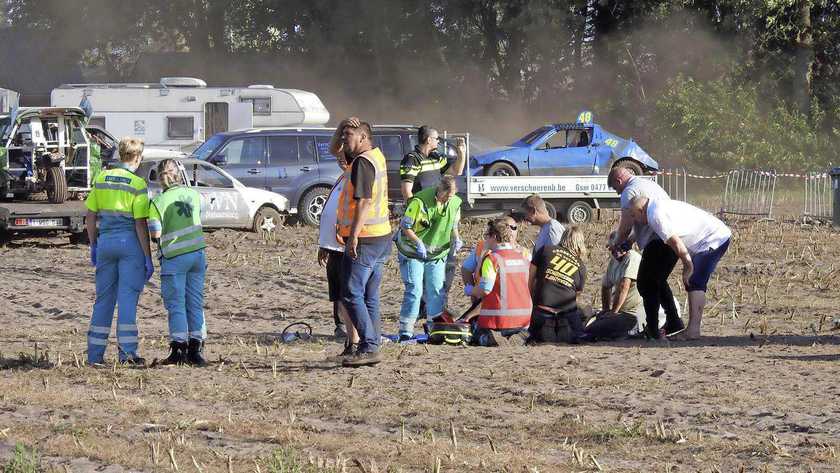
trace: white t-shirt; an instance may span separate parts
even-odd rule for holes
[[[649,202],[647,210],[648,225],[663,241],[667,241],[671,236],[676,235],[680,237],[691,255],[716,249],[731,238],[731,231],[723,222],[708,212],[681,201],[669,200],[658,200]]]
[[[634,176],[628,182],[620,196],[620,204],[622,209],[628,209],[633,198],[638,196],[645,197],[652,201],[661,199],[670,200],[669,195],[653,180]],[[633,230],[639,248],[644,249],[650,241],[654,237],[652,229],[647,226],[638,223],[634,225]]]
[[[321,214],[319,229],[319,247],[335,251],[344,251],[344,247],[337,242],[336,235],[337,216],[339,197],[343,190],[346,180],[347,173],[340,176],[330,192]]]

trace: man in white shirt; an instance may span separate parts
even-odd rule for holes
[[[651,200],[645,197],[637,196],[630,203],[630,213],[633,223],[645,224],[675,252],[683,266],[683,275],[682,279],[688,293],[689,303],[689,323],[683,338],[691,340],[699,338],[707,284],[718,263],[728,248],[731,238],[731,230],[721,221],[707,212],[684,202],[671,200]]]
[[[625,168],[613,168],[608,176],[608,185],[619,193],[622,213],[616,236],[610,247],[615,248],[622,246],[624,251],[629,250],[635,240],[643,254],[639,267],[637,288],[643,299],[646,316],[646,328],[648,336],[656,339],[679,332],[684,328],[674,297],[668,282],[668,276],[672,271],[678,260],[677,256],[667,244],[663,241],[646,225],[634,224],[629,213],[630,202],[634,198],[640,196],[653,200],[670,200],[668,194],[653,180],[634,175]],[[666,315],[666,324],[659,330],[658,317],[661,307]]]

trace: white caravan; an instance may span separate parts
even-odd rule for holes
[[[19,98],[19,94],[12,90],[8,89],[0,88],[0,114],[6,114],[10,113],[12,109],[16,108],[18,106]]]
[[[161,78],[160,83],[65,84],[51,91],[51,106],[79,106],[85,96],[94,112],[89,124],[101,127],[117,137],[134,136],[144,139],[146,147],[179,151],[189,151],[216,133],[247,128],[324,125],[329,119],[329,113],[317,95],[310,92],[293,89],[277,89],[270,85],[252,85],[244,87],[208,87],[202,79],[181,77]]]

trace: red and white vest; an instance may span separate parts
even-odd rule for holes
[[[497,275],[493,290],[483,298],[478,319],[478,327],[495,330],[523,328],[530,324],[532,308],[532,302],[528,284],[530,262],[519,250],[508,248],[495,250],[486,257],[490,259],[496,269]]]

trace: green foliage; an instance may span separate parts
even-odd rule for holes
[[[266,466],[268,473],[314,473],[316,470],[311,466],[300,461],[296,452],[289,448],[275,450],[268,460]]]
[[[736,82],[729,77],[705,82],[679,76],[670,82],[667,90],[657,102],[656,135],[662,139],[662,152],[676,162],[683,162],[686,166],[720,170],[739,168],[772,169],[783,171],[823,170],[835,155],[834,151],[840,146],[840,134],[837,130],[825,131],[820,122],[824,115],[814,103],[813,121],[777,98],[764,96],[757,85]]]
[[[21,444],[17,444],[14,451],[13,457],[2,467],[2,473],[36,473],[42,471],[40,464],[40,460],[35,450],[30,450]]]

